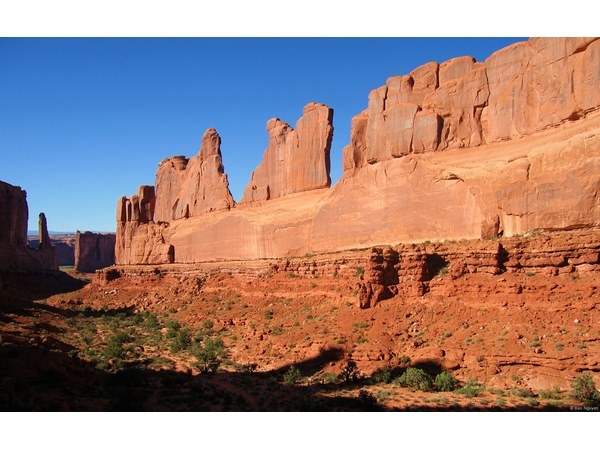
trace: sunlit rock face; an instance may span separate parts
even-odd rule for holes
[[[229,200],[216,133],[209,133],[195,162],[179,156],[162,161],[158,171],[155,199],[148,191],[118,202],[116,260],[121,264],[285,257],[403,243],[510,236],[537,229],[556,230],[600,227],[600,110],[600,40],[593,38],[536,38],[501,49],[482,62],[467,56],[422,65],[406,75],[393,76],[368,95],[368,107],[352,119],[350,141],[342,155],[343,177],[330,188],[329,155],[333,130],[331,108],[317,103],[308,104],[294,129],[276,118],[266,123],[270,142],[238,205]]]
[[[197,155],[189,159],[182,156],[175,156],[164,160],[160,163],[156,176],[156,200],[154,221],[159,222],[168,221],[195,216],[212,211],[232,208],[235,203],[229,189],[228,179],[224,169],[220,147],[221,139],[215,129],[208,129],[203,135],[201,147]]]
[[[295,129],[275,117],[267,122],[267,130],[269,137],[269,143],[262,161],[252,174],[251,179],[243,194],[240,204],[264,200],[269,200],[300,192],[329,187],[331,183],[330,174],[330,152],[333,133],[333,110],[325,105],[312,103],[304,107],[303,115],[298,121]]]

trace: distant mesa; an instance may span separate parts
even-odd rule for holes
[[[597,199],[600,182],[600,42],[599,38],[533,38],[497,51],[481,63],[469,56],[421,65],[406,75],[392,76],[368,95],[368,107],[352,119],[350,143],[342,152],[343,177],[331,188],[330,151],[333,134],[333,109],[320,103],[308,103],[294,129],[275,117],[267,122],[268,145],[238,204],[231,197],[220,150],[220,137],[214,129],[206,130],[198,155],[189,159],[179,155],[161,161],[154,186],[141,186],[136,195],[118,199],[115,257],[117,264],[185,263],[221,259],[275,258],[429,240],[480,239],[521,234],[536,229],[556,230],[599,227],[600,209]]]

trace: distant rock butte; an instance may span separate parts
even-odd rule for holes
[[[151,186],[143,186],[135,197],[118,200],[116,259],[117,264],[193,262],[217,259],[245,259],[281,257],[429,240],[510,236],[537,229],[574,229],[600,226],[600,110],[600,41],[596,38],[534,38],[494,52],[484,63],[467,56],[440,63],[430,62],[403,76],[395,76],[369,94],[368,108],[352,119],[350,143],[343,151],[341,180],[330,189],[329,154],[333,132],[331,108],[314,102],[306,106],[295,130],[278,119],[268,121],[269,144],[238,205],[231,199],[222,165],[218,136],[213,129],[206,132],[199,156],[188,160],[180,155],[161,162],[156,176],[156,197]]]
[[[114,257],[116,238],[115,234],[107,233],[94,233],[87,231],[83,233],[77,231],[75,239],[74,260],[74,267],[77,272],[90,272],[113,265],[115,262],[115,255]]]
[[[29,214],[25,191],[19,187],[0,181],[0,272],[41,272],[58,269],[54,247],[50,241],[45,214],[40,212],[38,221],[39,227],[38,248],[30,248],[27,239],[27,226]]]

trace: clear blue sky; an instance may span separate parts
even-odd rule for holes
[[[56,231],[114,231],[116,202],[121,195],[132,196],[140,184],[153,184],[158,162],[167,157],[180,154],[190,157],[197,154],[204,130],[214,127],[221,135],[223,160],[233,196],[238,201],[252,172],[261,160],[267,143],[266,121],[276,116],[295,127],[305,105],[312,101],[324,103],[334,109],[334,136],[331,156],[333,183],[341,176],[341,150],[349,143],[351,118],[366,108],[368,92],[384,84],[388,77],[405,74],[428,61],[442,62],[457,56],[470,55],[481,61],[495,51],[522,38],[3,38],[0,42],[0,180],[20,186],[27,191],[30,217],[29,229],[37,229],[37,213],[45,211],[50,229]]]

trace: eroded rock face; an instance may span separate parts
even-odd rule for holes
[[[208,212],[218,210],[227,210],[233,207],[235,203],[229,189],[228,177],[225,173],[220,148],[221,139],[215,129],[208,129],[203,136],[199,154],[189,159],[179,156],[168,158],[160,163],[156,176],[156,203],[155,216],[149,219],[159,222],[168,221],[195,216]]]
[[[115,263],[115,247],[116,239],[114,234],[106,234],[87,232],[82,233],[77,231],[76,236],[74,253],[75,257],[74,267],[76,271],[83,272],[93,272],[96,270],[107,267]]]
[[[329,187],[331,183],[330,174],[330,151],[333,132],[333,110],[325,105],[312,103],[304,107],[303,115],[298,121],[295,130],[287,124],[276,118],[267,121],[267,131],[269,135],[269,143],[261,163],[253,173],[239,204],[265,200],[270,200],[290,194]]]
[[[39,213],[39,234],[38,239],[40,247],[36,249],[28,247],[27,234],[28,208],[26,197],[26,192],[19,187],[0,181],[0,271],[39,272],[58,269],[54,247],[51,243],[49,237],[46,218],[44,213]]]
[[[117,203],[117,220],[116,241],[114,255],[116,264],[162,264],[174,262],[174,250],[167,240],[168,223],[162,222],[157,224],[150,219],[153,215],[156,202],[153,186],[140,186],[137,194],[129,198],[122,196]]]
[[[548,38],[519,43],[491,55],[484,63],[467,56],[423,65],[407,75],[388,78],[386,85],[371,92],[367,109],[353,118],[350,145],[343,151],[343,178],[329,190],[329,149],[331,138],[331,110],[322,104],[308,104],[295,129],[277,119],[268,121],[269,145],[246,190],[238,208],[190,209],[209,197],[200,193],[200,185],[185,180],[189,173],[200,173],[187,158],[176,157],[163,161],[158,171],[154,221],[148,194],[122,199],[118,208],[117,262],[128,264],[157,261],[196,262],[217,259],[278,258],[413,242],[508,237],[534,230],[555,230],[599,227],[600,155],[599,40],[584,38]],[[216,155],[217,142],[210,135],[200,154]],[[377,302],[381,293],[370,293],[367,302]],[[411,289],[419,293],[423,286],[416,284]]]
[[[600,41],[595,38],[540,38],[518,43],[494,53],[484,62],[477,62],[471,57],[458,57],[440,64],[429,63],[416,69],[408,75],[391,77],[386,84],[370,93],[368,108],[353,119],[350,145],[344,149],[344,171],[404,155],[478,146],[525,136],[570,120],[575,120],[598,107],[600,100],[599,86],[600,82]]]

